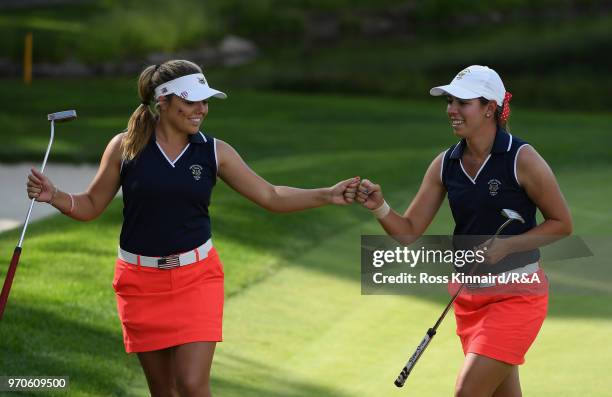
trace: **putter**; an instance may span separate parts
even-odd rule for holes
[[[32,198],[30,204],[24,224],[19,242],[15,248],[0,296],[0,320],[2,319],[16,270],[19,260],[22,248],[22,244],[29,221],[35,200],[35,198]],[[43,173],[47,162],[50,151],[54,138],[54,125],[55,123],[71,121],[77,118],[76,110],[67,110],[69,111],[64,111],[48,114],[47,119],[50,123],[50,139],[48,145],[41,168],[40,172]]]
[[[428,329],[424,337],[397,378],[393,383],[398,387],[402,387],[419,359],[435,335],[439,326],[445,317],[452,304],[466,285],[464,282],[462,284],[452,298],[433,327]],[[516,221],[523,223],[525,223],[525,221],[519,213],[510,209],[502,209],[501,214],[507,219],[497,230],[493,237],[494,240],[511,222]],[[468,275],[473,275],[478,267],[479,263],[477,262]]]

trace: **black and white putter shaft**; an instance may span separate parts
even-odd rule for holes
[[[394,383],[398,387],[402,387],[419,359],[435,335],[439,326],[445,317],[453,303],[466,284],[462,283],[458,290],[453,296],[438,319],[433,327],[428,329],[424,337],[398,376]],[[509,209],[502,209],[501,214],[507,219],[497,230],[492,239],[494,239],[513,221],[525,222],[521,215],[516,211]],[[478,261],[473,267],[469,274],[469,275],[473,275],[479,265]]]
[[[0,296],[0,320],[1,320],[5,309],[12,284],[20,256],[23,242],[26,231],[28,225],[35,200],[35,198],[32,198],[30,204],[19,241],[15,248]],[[53,142],[54,136],[55,123],[66,122],[76,119],[77,115],[75,110],[69,110],[53,113],[47,115],[47,120],[50,121],[50,139],[47,148],[40,171],[43,174]]]

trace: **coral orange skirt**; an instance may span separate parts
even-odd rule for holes
[[[195,263],[171,269],[162,269],[140,266],[117,259],[113,287],[116,293],[118,314],[121,321],[125,348],[127,353],[152,351],[196,341],[213,341],[217,342],[222,340],[222,323],[224,299],[224,277],[223,268],[216,250],[212,247],[207,257]]]
[[[486,293],[482,290],[471,293],[467,288],[462,291],[454,302],[454,308],[457,327],[456,331],[461,341],[464,354],[474,353],[513,365],[519,365],[524,363],[525,355],[537,336],[547,314],[548,300],[548,283],[544,272],[540,269],[538,274],[543,281],[542,285],[531,288],[515,289],[514,293],[508,293],[508,288],[498,290],[506,293]]]

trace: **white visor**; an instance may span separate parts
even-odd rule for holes
[[[205,100],[211,97],[215,97],[221,99],[226,99],[227,95],[220,91],[214,89],[209,86],[203,74],[201,73],[197,73],[184,76],[178,78],[159,85],[155,89],[155,100],[164,95],[174,94],[188,101],[193,101],[193,102]]]

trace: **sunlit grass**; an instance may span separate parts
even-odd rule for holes
[[[219,181],[211,205],[214,239],[224,264],[226,279],[225,341],[218,346],[212,378],[214,392],[220,396],[334,397],[391,395],[396,389],[392,382],[418,342],[440,313],[446,299],[360,295],[359,235],[382,232],[370,214],[358,207],[324,208],[301,213],[278,215],[261,210]],[[211,113],[203,129],[233,144],[255,171],[274,183],[310,187],[329,185],[357,174],[381,183],[389,203],[399,212],[408,206],[430,161],[455,140],[448,128],[442,103],[382,99],[241,92],[232,92],[228,101],[211,102]],[[121,202],[117,199],[100,219],[85,225],[60,216],[32,224],[26,237],[22,257],[0,331],[0,370],[3,374],[70,375],[72,396],[147,395],[146,382],[135,357],[124,354],[111,283],[121,220]],[[124,125],[135,103],[132,82],[125,80],[42,83],[27,93],[19,90],[17,95],[31,104],[30,108],[5,100],[0,113],[6,145],[0,151],[2,159],[16,152],[15,160],[40,158],[48,137],[46,113],[76,106],[80,119],[58,127],[56,148],[64,159],[97,161],[108,139]],[[515,109],[512,132],[532,142],[551,163],[574,214],[576,234],[612,234],[609,206],[612,149],[608,139],[609,114],[544,113]],[[610,386],[605,373],[610,352],[604,340],[612,330],[610,305],[603,298],[583,297],[552,297],[549,317],[521,372],[526,395],[556,396],[578,388],[585,395],[604,395]],[[415,396],[450,395],[462,355],[450,314],[406,385]],[[452,231],[451,213],[445,203],[428,233],[447,234]],[[19,230],[0,234],[0,255],[8,264]],[[100,91],[98,96],[86,96],[82,90]],[[585,334],[593,343],[583,344]],[[0,278],[7,267],[0,266]]]

